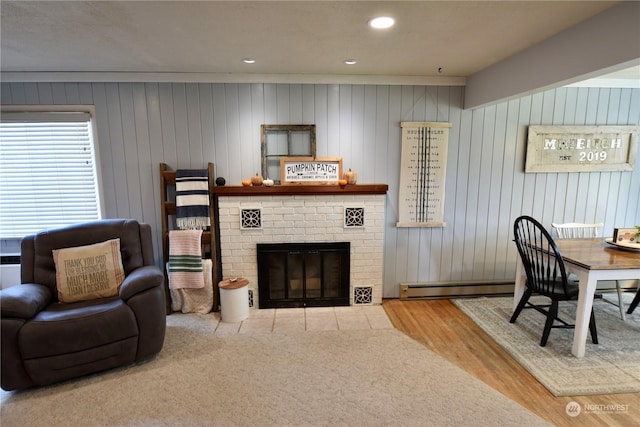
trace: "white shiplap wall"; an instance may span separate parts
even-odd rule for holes
[[[1,104],[94,104],[96,109],[105,205],[107,217],[132,217],[151,224],[156,232],[156,255],[160,264],[160,188],[157,164],[164,162],[175,168],[200,168],[210,161],[215,164],[216,175],[225,177],[230,184],[237,184],[260,170],[260,123],[296,124],[313,122],[317,127],[317,155],[343,157],[344,166],[358,172],[359,183],[389,183],[386,203],[384,297],[399,297],[398,284],[402,282],[486,280],[513,279],[516,254],[511,242],[511,225],[518,214],[532,214],[549,227],[552,221],[604,221],[604,235],[610,235],[613,227],[640,224],[640,165],[632,172],[523,174],[527,125],[640,125],[640,89],[561,88],[475,110],[462,110],[464,91],[463,87],[389,86],[385,85],[149,83],[3,83],[0,88]],[[401,121],[440,121],[452,123],[447,169],[444,229],[396,229],[399,178]]]

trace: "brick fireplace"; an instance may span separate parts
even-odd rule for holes
[[[368,185],[349,185],[343,188],[336,185],[313,185],[258,187],[215,187],[214,192],[217,198],[220,230],[220,247],[223,277],[227,278],[236,276],[248,278],[249,282],[250,306],[256,308],[260,307],[257,255],[257,244],[350,242],[349,305],[368,304],[382,304],[385,203],[387,184]]]

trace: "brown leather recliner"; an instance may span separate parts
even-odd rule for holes
[[[43,232],[23,238],[21,250],[21,284],[0,291],[1,329],[1,364],[0,385],[5,391],[45,385],[133,363],[157,354],[163,347],[166,325],[164,278],[161,269],[155,265],[150,226],[126,218],[91,222]],[[88,245],[120,237],[120,249],[125,276],[117,296],[63,304],[58,301],[55,264],[51,250]]]

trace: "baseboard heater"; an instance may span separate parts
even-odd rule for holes
[[[445,299],[461,297],[513,295],[515,285],[514,280],[497,280],[493,281],[478,281],[456,282],[451,281],[402,283],[400,285],[400,300],[423,299]],[[616,292],[616,288],[615,281],[599,281],[597,287],[597,291],[604,293]],[[633,292],[637,289],[637,281],[633,280],[626,280],[621,282],[622,291]]]
[[[429,282],[400,283],[400,300],[423,299],[440,299],[461,297],[480,296],[513,295],[515,285],[513,280],[496,280],[492,281],[477,281],[455,282],[451,281]]]

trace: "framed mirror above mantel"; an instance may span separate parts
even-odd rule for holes
[[[261,124],[261,165],[263,177],[273,179],[276,184],[280,184],[281,174],[281,166],[280,159],[283,157],[316,157],[316,128],[314,124],[298,124],[292,125],[270,124]]]

